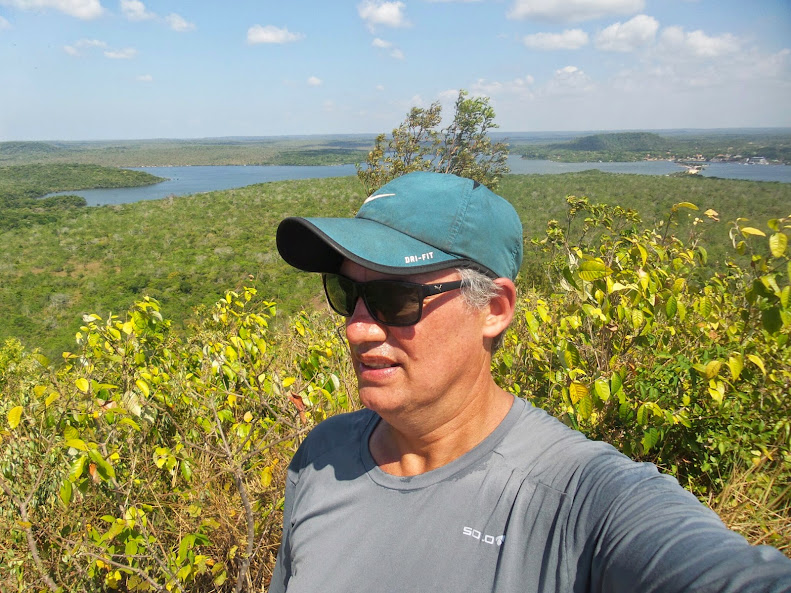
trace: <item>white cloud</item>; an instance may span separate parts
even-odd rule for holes
[[[652,43],[655,39],[660,24],[655,18],[645,15],[639,15],[624,23],[617,22],[596,34],[595,45],[597,49],[609,51],[629,52]]]
[[[473,3],[483,1],[481,0],[426,0],[427,2],[432,3]]]
[[[1,16],[0,17],[0,30],[6,30],[11,28],[11,26],[8,20]]]
[[[535,81],[531,75],[528,75],[523,78],[518,78],[507,82],[491,81],[484,79],[478,80],[470,86],[470,90],[473,95],[480,96],[486,96],[494,99],[500,97],[515,96],[518,98],[528,98],[532,96],[532,87]]]
[[[310,86],[319,86],[322,84],[322,80],[317,77],[313,76],[312,76],[307,79],[307,84]]]
[[[103,48],[108,47],[106,43],[102,41],[94,39],[81,39],[71,45],[64,46],[64,51],[68,54],[76,57],[84,54],[81,50],[93,48]]]
[[[137,76],[136,80],[139,82],[145,83],[149,83],[153,82],[153,76],[149,74],[144,74],[146,75],[141,75]]]
[[[372,46],[381,49],[385,50],[389,50],[388,54],[395,59],[403,59],[404,55],[402,51],[398,48],[394,46],[391,42],[384,40],[380,38],[375,38],[372,42]]]
[[[375,90],[380,91],[378,92],[383,92],[385,89],[384,85],[380,84],[378,84],[377,86],[376,84]]]
[[[137,50],[133,48],[125,48],[118,50],[109,50],[104,52],[104,54],[107,58],[114,59],[131,59],[137,56]]]
[[[358,13],[371,31],[378,25],[382,25],[392,27],[405,27],[410,25],[406,18],[404,11],[406,7],[404,3],[399,1],[391,2],[383,2],[379,0],[366,0],[358,5]]]
[[[35,10],[51,8],[77,18],[87,20],[99,17],[103,14],[104,10],[99,0],[0,0],[0,5],[11,6],[23,10]]]
[[[661,34],[659,43],[660,49],[665,55],[686,58],[690,57],[699,58],[715,58],[735,53],[741,48],[741,41],[729,32],[719,36],[708,36],[701,29],[687,33],[681,26],[672,26],[664,29]]]
[[[508,14],[508,18],[515,19],[530,19],[554,22],[578,22],[606,17],[615,15],[630,14],[643,10],[646,0],[514,0],[514,4]]]
[[[575,66],[566,66],[566,67],[556,70],[553,77],[542,90],[548,94],[557,95],[576,94],[588,92],[593,89],[593,84],[589,76],[583,71]]]
[[[565,30],[561,33],[540,33],[529,35],[524,38],[524,43],[528,48],[543,50],[576,50],[586,45],[589,39],[588,34],[580,29]]]
[[[263,26],[256,24],[248,29],[247,36],[248,43],[253,44],[259,44],[263,43],[272,44],[279,44],[298,41],[304,38],[304,34],[291,32],[286,28],[279,28],[272,25]]]
[[[132,21],[139,21],[150,20],[156,18],[156,14],[147,10],[144,3],[139,0],[120,0],[121,13],[128,19]]]
[[[171,29],[178,32],[184,32],[196,29],[195,28],[195,24],[187,21],[180,15],[175,13],[171,13],[165,17],[165,20]]]

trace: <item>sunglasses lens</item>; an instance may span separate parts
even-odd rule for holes
[[[386,324],[399,326],[412,325],[420,319],[422,297],[418,287],[394,281],[381,281],[368,283],[365,290],[367,303],[372,314],[378,321]]]
[[[326,296],[331,307],[338,313],[344,316],[350,316],[353,314],[356,302],[358,297],[355,284],[350,280],[342,276],[334,274],[326,274],[324,277],[324,284]]]
[[[387,280],[369,282],[360,284],[337,274],[324,274],[325,292],[329,303],[333,310],[347,318],[353,315],[357,300],[362,295],[369,312],[374,319],[383,324],[397,326],[408,326],[418,322],[421,314],[422,295],[419,285]]]

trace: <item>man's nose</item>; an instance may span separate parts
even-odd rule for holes
[[[386,331],[383,325],[371,316],[362,298],[358,298],[352,315],[346,319],[346,333],[348,341],[352,344],[370,341],[380,341],[386,338]]]

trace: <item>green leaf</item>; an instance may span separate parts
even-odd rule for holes
[[[179,546],[179,551],[177,561],[178,564],[182,564],[186,560],[187,552],[193,548],[195,543],[195,534],[188,534],[181,539]]]
[[[100,539],[100,541],[110,541],[122,532],[126,526],[125,521],[121,520],[117,520],[112,523],[109,529]]]
[[[659,433],[656,428],[652,428],[647,431],[645,431],[641,443],[644,453],[648,453],[653,447],[655,447],[659,440]]]
[[[788,241],[788,237],[783,233],[775,233],[770,237],[769,242],[770,250],[773,257],[778,258],[782,257],[786,250]]]
[[[783,327],[783,323],[779,308],[777,307],[772,307],[762,311],[762,326],[770,333],[776,333]]]
[[[593,403],[590,394],[586,387],[585,393],[580,399],[578,405],[578,413],[582,419],[587,420],[591,416],[593,409]]]
[[[598,378],[594,383],[594,391],[598,398],[603,402],[608,401],[611,395],[610,387],[607,381],[602,378]]]
[[[64,445],[67,447],[76,449],[82,451],[88,451],[88,448],[86,444],[83,440],[75,438],[71,438],[64,441]]]
[[[678,308],[678,302],[676,297],[671,294],[667,300],[665,308],[667,317],[671,319],[676,315]]]
[[[563,360],[566,367],[570,369],[574,368],[578,366],[580,362],[580,357],[579,352],[575,346],[571,343],[567,343],[564,350],[563,355]]]
[[[613,395],[617,395],[622,388],[622,380],[618,372],[613,372],[612,376],[610,380],[610,393]]]
[[[63,481],[59,490],[59,497],[64,506],[68,506],[72,499],[73,493],[73,489],[71,481],[67,478],[63,480]]]
[[[597,259],[590,258],[582,261],[579,267],[578,272],[581,279],[589,282],[600,279],[612,274],[612,270],[600,259],[596,258]]]
[[[113,466],[104,459],[96,449],[90,449],[88,452],[90,458],[96,465],[98,473],[102,479],[107,480],[115,477],[115,472]]]
[[[781,291],[780,296],[780,303],[784,309],[788,309],[791,304],[791,285],[785,285]]]
[[[81,456],[72,462],[70,466],[69,473],[69,479],[75,482],[81,478],[84,472],[85,468],[88,458],[85,456]]]
[[[12,431],[17,428],[21,421],[23,410],[23,406],[16,406],[7,412],[7,421],[9,426]]]
[[[642,403],[639,407],[637,411],[636,418],[638,424],[643,426],[648,424],[648,421],[650,417],[650,411],[646,405]]]
[[[707,318],[709,317],[712,311],[713,306],[711,300],[707,296],[703,296],[699,301],[699,312],[702,317]]]

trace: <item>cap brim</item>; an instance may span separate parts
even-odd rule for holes
[[[372,270],[388,274],[403,275],[427,272],[472,263],[465,259],[442,251],[432,246],[377,222],[360,218],[310,218],[290,217],[281,222],[277,231],[276,240],[279,253],[287,263],[301,270],[312,272],[333,273],[338,271],[345,258]]]

